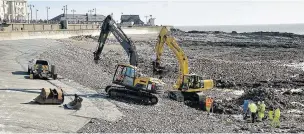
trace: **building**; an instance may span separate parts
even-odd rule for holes
[[[0,19],[1,21],[14,22],[19,22],[26,21],[27,19],[27,0],[0,0]]]
[[[121,15],[121,20],[120,25],[125,26],[129,26],[136,25],[140,26],[144,25],[144,22],[140,19],[139,15]]]
[[[78,24],[95,23],[99,23],[104,22],[102,21],[106,18],[105,17],[104,15],[96,15],[80,14],[61,14],[49,20],[52,22],[56,22],[58,23],[64,20],[67,20],[69,24]]]
[[[155,19],[157,18],[150,18],[147,23],[147,25],[151,26],[155,26]]]

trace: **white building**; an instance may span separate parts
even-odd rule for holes
[[[5,20],[9,22],[18,22],[27,20],[27,0],[0,0],[0,18],[2,21]]]
[[[154,26],[155,26],[155,19],[157,18],[150,18],[147,23],[147,25]]]

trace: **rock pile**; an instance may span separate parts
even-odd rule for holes
[[[267,105],[278,105],[287,109],[290,104],[289,98],[294,101],[304,99],[295,94],[295,97],[283,95],[278,92],[278,88],[295,88],[303,86],[300,78],[293,78],[294,75],[304,74],[302,70],[284,66],[286,59],[293,61],[297,61],[304,56],[302,49],[289,49],[257,47],[240,47],[232,44],[223,46],[224,42],[257,42],[258,40],[251,36],[241,37],[237,34],[233,36],[221,33],[213,34],[207,33],[192,34],[179,31],[180,36],[176,35],[189,60],[189,70],[208,79],[210,78],[218,80],[219,87],[243,90],[246,91],[239,99],[229,100],[222,99],[217,108],[218,113],[237,114],[241,112],[240,106],[244,99],[260,100],[264,100]],[[161,97],[161,103],[156,106],[143,106],[130,104],[116,100],[109,100],[118,106],[127,116],[119,122],[111,123],[100,120],[95,120],[83,128],[80,132],[203,132],[234,132],[244,126],[243,122],[233,121],[224,115],[215,115],[215,117],[209,120],[205,120],[207,117],[205,113],[194,109],[174,101],[169,100],[165,97]],[[102,52],[99,64],[95,64],[93,60],[93,52],[95,47],[90,49],[86,49],[72,45],[77,42],[62,40],[66,45],[60,48],[54,48],[42,54],[41,58],[49,60],[57,66],[58,73],[68,79],[71,79],[81,84],[103,92],[101,89],[110,84],[114,73],[114,68],[117,63],[128,63],[129,59],[123,49],[111,44],[118,44],[115,40],[109,39],[106,45],[111,50]],[[155,40],[147,41],[134,41],[139,55],[139,71],[147,76],[158,77],[152,73],[152,55],[155,55],[154,50]],[[178,75],[178,63],[173,53],[166,47],[162,57],[162,64],[169,71],[163,75],[163,80],[167,84],[165,88],[170,90],[175,82]],[[93,39],[95,44],[97,38],[85,36],[83,37],[73,37],[77,40],[86,41],[87,46]],[[266,44],[271,45],[285,39],[276,39],[274,43],[264,42]],[[284,53],[278,56],[278,51]],[[295,40],[299,43],[303,40]],[[248,130],[240,130],[244,133]],[[194,43],[188,40],[193,39]],[[263,40],[268,41],[268,39]]]

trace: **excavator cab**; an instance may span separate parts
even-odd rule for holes
[[[122,64],[118,64],[116,67],[116,69],[113,79],[113,83],[120,85],[128,86],[132,86],[134,85],[134,81],[136,78],[136,67],[131,65]]]
[[[180,88],[182,91],[191,92],[200,91],[209,89],[213,88],[214,85],[213,80],[209,79],[205,79],[205,81],[202,77],[195,74],[188,74],[183,76],[183,81]]]
[[[163,88],[163,84],[161,80],[155,78],[147,77],[139,77],[136,75],[136,71],[137,67],[127,64],[119,64],[116,66],[116,70],[113,79],[112,83],[120,86],[111,85],[107,86],[105,90],[109,95],[111,97],[125,97],[129,98],[138,99],[142,101],[146,104],[155,104],[158,102],[158,98],[153,94],[161,94],[164,92]]]

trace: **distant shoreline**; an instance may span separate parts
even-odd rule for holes
[[[261,32],[259,31],[268,32],[278,32],[283,33],[287,32],[288,33],[292,33],[297,34],[304,35],[304,24],[300,23],[302,24],[270,24],[260,25],[262,24],[254,25],[221,25],[215,26],[217,25],[201,26],[174,26],[174,28],[176,28],[186,32],[189,31],[195,30],[198,31],[221,31],[225,32],[230,33],[233,31],[235,31],[239,33],[250,32]]]

